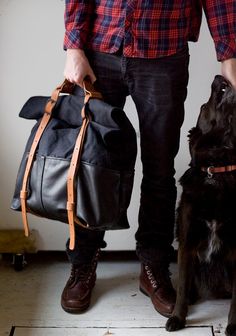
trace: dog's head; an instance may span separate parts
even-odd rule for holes
[[[206,104],[202,105],[199,117],[197,122],[197,126],[201,131],[204,134],[208,133],[214,130],[218,130],[229,131],[232,129],[236,137],[236,92],[229,83],[222,76],[218,75],[215,78],[212,84],[211,91],[211,95],[209,100]]]
[[[207,165],[232,164],[232,162],[223,162],[226,161],[236,160],[236,92],[229,82],[219,75],[214,78],[211,88],[211,95],[208,102],[201,107],[200,114],[198,118],[196,127],[191,130],[189,135],[190,150],[193,166],[201,164]]]

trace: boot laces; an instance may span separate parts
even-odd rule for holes
[[[151,267],[149,265],[145,265],[145,269],[149,280],[150,280],[151,284],[154,289],[158,289],[160,287],[172,287],[171,279],[170,278],[171,274],[168,268],[169,267],[164,267],[160,265],[159,266]]]
[[[69,280],[71,282],[77,281],[81,281],[89,283],[90,280],[94,273],[96,269],[99,255],[100,250],[97,250],[95,254],[91,262],[92,263],[82,263],[78,265],[77,264],[73,264],[71,270],[71,274]]]

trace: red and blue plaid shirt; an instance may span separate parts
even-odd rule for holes
[[[155,58],[170,55],[175,53],[182,48],[189,41],[198,41],[202,15],[202,8],[204,8],[210,31],[214,41],[218,60],[236,57],[236,0],[98,0],[66,0],[65,15],[65,23],[66,31],[64,41],[64,49],[73,48],[90,49],[102,52],[114,53],[122,46],[124,55],[128,57]]]

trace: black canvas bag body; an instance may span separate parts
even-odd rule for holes
[[[26,212],[43,217],[64,222],[70,224],[70,248],[74,249],[74,223],[92,230],[112,230],[128,228],[127,210],[131,197],[134,175],[134,167],[137,153],[136,134],[134,129],[123,110],[109,105],[101,99],[101,95],[95,90],[91,84],[85,81],[85,95],[73,95],[73,85],[66,81],[54,91],[51,97],[32,97],[24,104],[19,116],[28,119],[36,119],[37,121],[30,134],[18,172],[11,208],[22,212],[26,235],[29,234]],[[59,95],[69,91],[70,95]]]

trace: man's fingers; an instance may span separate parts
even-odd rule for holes
[[[94,83],[96,81],[96,77],[93,71],[92,71],[87,75],[89,76],[92,83]]]
[[[85,77],[88,76],[90,79],[92,83],[94,83],[96,79],[96,77],[91,67],[87,58],[82,50],[78,49],[71,49],[67,50],[67,57],[64,72],[64,77],[68,80],[74,84],[78,85],[83,88],[83,82]]]
[[[83,84],[84,78],[89,77],[92,83],[94,83],[96,81],[96,77],[93,72],[91,72],[85,75],[80,75],[72,74],[74,75],[69,74],[69,76],[65,71],[64,73],[64,77],[69,81],[74,84],[78,85],[82,88],[83,88]]]
[[[80,75],[78,75],[74,73],[72,73],[72,74],[65,71],[64,73],[64,77],[69,81],[72,83],[80,86],[83,87],[82,82],[83,84],[83,79],[84,77]]]

